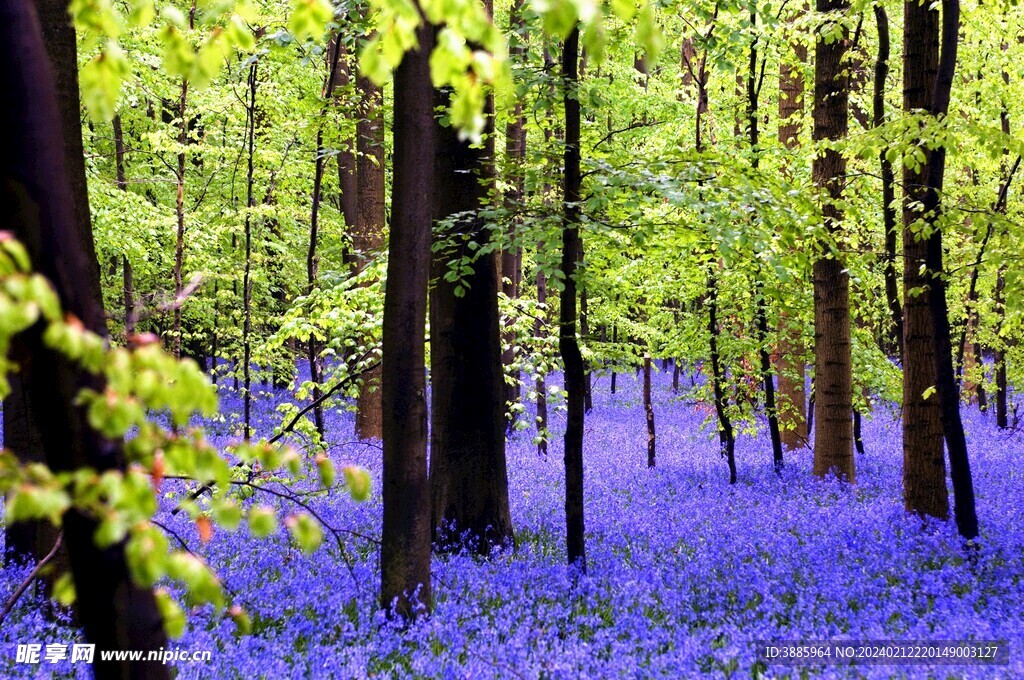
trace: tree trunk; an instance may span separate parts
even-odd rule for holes
[[[435,147],[434,92],[431,82],[429,60],[434,41],[435,27],[424,22],[417,30],[418,48],[406,53],[394,74],[394,91],[392,215],[383,325],[382,385],[383,441],[383,515],[381,557],[381,606],[409,619],[420,611],[415,604],[431,609],[431,537],[430,492],[427,471],[427,415],[425,365],[425,326],[430,254]]]
[[[127,255],[122,255],[122,291],[125,321],[125,333],[126,339],[135,333],[136,319],[132,265]],[[119,190],[127,192],[128,188],[126,179],[125,160],[125,152],[121,120],[119,115],[115,115],[112,122],[115,146],[115,162],[116,182]],[[215,341],[217,329],[215,323],[214,327]],[[216,365],[216,356],[213,356],[214,368]]]
[[[903,228],[904,266],[903,443],[903,470],[904,504],[908,511],[940,518],[948,517],[948,493],[946,487],[943,435],[938,398],[924,398],[924,393],[935,385],[935,340],[927,293],[912,294],[913,289],[922,290],[934,281],[924,270],[927,253],[927,241],[919,238],[922,213],[913,207],[925,199],[924,172],[905,168],[903,174],[904,193]],[[939,12],[935,8],[908,1],[904,6],[904,111],[926,110],[931,106],[939,55]]]
[[[778,385],[778,416],[781,440],[786,448],[791,450],[807,444],[808,427],[805,391],[805,351],[801,336],[800,325],[793,320],[790,312],[784,306],[779,313],[779,341],[777,365]],[[787,151],[796,151],[800,146],[800,122],[804,105],[804,79],[800,69],[807,59],[807,49],[801,41],[795,40],[788,46],[797,65],[782,62],[779,77],[779,137]],[[800,13],[807,13],[806,5]]]
[[[730,484],[737,483],[737,472],[735,460],[735,439],[732,424],[727,411],[728,405],[725,389],[725,377],[718,346],[719,326],[717,315],[718,305],[717,262],[713,261],[709,265],[707,288],[708,327],[709,335],[709,358],[711,363],[714,400],[718,424],[718,433],[721,453],[726,459],[729,471]]]
[[[996,425],[1001,429],[1007,429],[1009,425],[1008,420],[1008,391],[1005,340],[1000,339],[994,351],[995,379]],[[1005,316],[1005,267],[1001,266],[998,270],[994,296],[998,321],[997,332],[1001,329]]]
[[[358,208],[356,226],[352,237],[356,266],[361,270],[372,256],[384,247],[385,203],[385,166],[382,91],[367,78],[359,77],[357,83],[363,106],[357,126],[357,184]],[[380,387],[381,371],[379,366],[368,371],[363,378],[357,400],[355,435],[361,439],[379,439],[382,435],[382,407]]]
[[[546,456],[549,436],[548,425],[547,391],[545,374],[541,373],[536,379],[535,385],[536,397],[536,416],[537,448],[538,455]],[[539,305],[543,306],[547,304],[546,276],[538,269],[536,276],[537,298]],[[545,331],[544,323],[538,317],[534,322],[534,335],[538,340]]]
[[[525,196],[525,167],[527,144],[526,122],[522,102],[517,99],[505,129],[506,141],[505,155],[507,167],[506,178],[510,186],[505,195],[505,208],[510,211],[508,235],[513,242],[517,230],[523,222],[516,214],[522,209]],[[519,298],[522,275],[522,249],[513,244],[501,251],[500,273],[504,295],[512,299]],[[516,419],[512,408],[520,399],[521,390],[518,370],[513,371],[509,368],[515,360],[514,333],[510,330],[505,332],[503,342],[508,348],[503,352],[502,359],[505,370],[515,378],[512,382],[504,385],[508,430],[512,432]],[[522,16],[524,0],[513,0],[509,20],[510,26],[509,61],[514,65],[525,65],[528,50],[525,41],[525,22]]]
[[[243,275],[243,405],[244,436],[247,441],[251,435],[251,405],[252,401],[250,365],[251,357],[252,311],[251,307],[252,289],[251,271],[252,265],[252,213],[255,206],[254,187],[255,172],[254,165],[255,141],[255,130],[258,60],[254,60],[250,66],[248,78],[249,92],[249,101],[247,107],[247,162],[246,211],[244,223],[244,245],[245,253]]]
[[[884,279],[886,300],[892,326],[884,350],[890,354],[894,352],[899,356],[903,357],[903,312],[899,297],[896,262],[897,254],[897,237],[896,212],[893,204],[895,199],[895,184],[893,168],[887,157],[888,148],[879,151],[880,172],[882,183],[882,203],[885,257]],[[884,7],[877,4],[874,8],[879,44],[879,50],[874,71],[873,96],[873,126],[877,128],[885,123],[885,87],[889,69],[890,47],[890,35],[888,19]]]
[[[783,462],[783,455],[776,400],[774,380],[768,343],[768,316],[767,303],[763,291],[763,283],[759,275],[755,287],[755,296],[756,300],[755,313],[759,347],[760,368],[765,404],[765,414],[768,420],[770,437],[773,453],[773,464],[776,471],[782,470]],[[756,172],[759,166],[759,127],[758,120],[760,85],[758,74],[759,57],[757,48],[759,37],[755,37],[750,45],[746,89],[748,138],[751,148],[751,168]],[[750,14],[750,22],[752,27],[757,27],[757,15],[753,5]]]
[[[444,249],[434,254],[430,298],[431,388],[431,441],[430,476],[432,499],[432,527],[435,544],[446,550],[458,551],[464,547],[480,555],[488,555],[493,547],[513,544],[514,537],[509,506],[505,443],[505,390],[499,327],[497,257],[492,252],[474,259],[469,276],[456,282],[446,280],[450,260],[478,252],[459,248],[455,251]],[[486,207],[494,184],[493,102],[489,99],[484,112],[486,120],[482,147],[458,139],[457,129],[436,122],[433,201],[435,221],[460,213],[474,213]],[[465,237],[483,249],[490,238],[485,219],[475,214],[458,218],[450,231],[454,236]],[[450,96],[445,92],[436,92],[435,107],[448,108]],[[456,295],[456,286],[463,286],[462,295]]]
[[[0,141],[0,228],[12,231],[25,245],[36,268],[52,282],[67,313],[76,315],[89,330],[107,335],[89,224],[86,193],[78,193],[67,169],[61,122],[53,81],[33,4],[27,0],[13,0],[0,5],[0,88],[8,94],[8,104],[0,108],[0,125],[7,133]],[[151,589],[134,586],[127,568],[124,541],[102,550],[92,542],[98,522],[77,511],[69,511],[64,517],[64,529],[78,601],[78,613],[87,641],[102,650],[154,650],[166,647],[167,641]],[[75,403],[84,386],[103,393],[103,379],[87,372],[43,343],[40,324],[18,337],[14,353],[23,365],[22,379],[48,465],[57,472],[89,467],[99,471],[125,469],[122,442],[105,440],[89,426],[85,409]],[[98,654],[93,670],[97,678],[169,678],[168,667],[158,662],[101,661]],[[57,22],[67,25],[67,17],[61,13]],[[53,25],[50,14],[46,13],[47,25]]]
[[[849,284],[849,275],[837,252],[827,252],[813,266],[815,325],[815,378],[817,405],[813,471],[818,477],[834,474],[851,482],[855,482],[853,450],[852,413],[852,377]],[[815,45],[815,75],[813,140],[841,140],[847,133],[848,80],[843,59],[848,47],[845,28],[842,37],[828,42],[818,36]],[[813,182],[828,195],[822,211],[826,227],[834,238],[841,238],[844,215],[836,203],[842,196],[846,162],[841,153],[834,149],[829,149],[814,159],[812,170]],[[844,14],[849,10],[849,0],[817,0],[816,10],[824,15],[826,24],[835,20],[828,17]],[[833,248],[826,243],[821,246],[829,251]]]
[[[564,42],[561,59],[565,121],[563,196],[562,267],[564,285],[560,295],[560,324],[559,347],[563,362],[567,397],[567,423],[564,438],[564,459],[566,474],[566,491],[567,557],[569,565],[576,565],[584,574],[587,568],[585,546],[583,445],[585,410],[584,409],[585,369],[576,333],[577,313],[576,268],[580,258],[579,207],[581,188],[580,149],[580,104],[577,98],[579,46],[579,29],[574,27]]]
[[[934,360],[935,382],[941,416],[942,427],[948,451],[954,498],[954,515],[959,533],[968,541],[978,536],[978,524],[973,487],[965,436],[960,414],[960,395],[954,372],[951,336],[946,297],[946,273],[943,266],[941,207],[946,152],[945,147],[939,147],[932,152],[927,161],[925,179],[924,213],[932,230],[927,242],[926,265],[933,278],[927,295],[934,339]],[[929,113],[937,118],[947,115],[955,70],[958,41],[960,8],[958,0],[942,0],[942,51],[939,57]]]
[[[585,286],[580,286],[582,289],[579,296],[580,302],[579,312],[580,336],[585,339],[589,336],[589,319],[588,298]],[[588,362],[584,362],[584,405],[585,413],[591,413],[593,406],[592,369]],[[583,247],[581,240],[580,245],[579,266],[583,267]]]
[[[337,80],[342,51],[336,44],[334,49],[329,51],[333,58],[328,61],[323,91],[325,100],[320,109],[317,127],[314,167],[314,177],[311,201],[309,238],[306,261],[307,286],[306,291],[309,295],[314,291],[318,274],[319,256],[317,251],[319,242],[319,210],[322,197],[322,182],[326,162],[323,138],[324,121]],[[321,391],[319,384],[321,380],[318,343],[311,332],[306,342],[306,357],[310,372],[310,379],[313,384],[312,394],[314,422],[315,427],[322,444],[325,434],[323,405],[320,403]]]
[[[655,421],[651,393],[651,358],[649,353],[645,353],[644,358],[644,369],[643,398],[646,418],[647,438],[648,467],[653,468],[656,464],[656,444]]]

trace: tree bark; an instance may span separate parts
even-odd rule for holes
[[[383,326],[382,387],[383,423],[383,515],[381,557],[381,605],[402,617],[413,618],[421,611],[414,603],[431,610],[431,538],[430,493],[427,471],[427,415],[425,365],[425,326],[430,254],[435,146],[434,91],[431,83],[429,59],[433,47],[435,27],[424,22],[417,30],[418,48],[406,53],[394,74],[394,91],[392,215]]]
[[[363,104],[357,127],[357,187],[358,209],[355,228],[352,239],[356,265],[362,271],[370,258],[384,247],[385,203],[385,164],[382,90],[367,78],[359,77],[356,84]],[[382,438],[382,407],[380,387],[381,369],[377,367],[368,371],[363,378],[357,400],[355,435],[361,439]]]
[[[903,357],[903,312],[899,296],[896,262],[897,254],[897,236],[896,213],[893,205],[895,198],[895,183],[893,167],[887,156],[888,148],[879,151],[879,160],[882,185],[882,205],[885,257],[884,280],[886,300],[892,326],[884,350],[889,353],[896,352],[897,356]],[[879,44],[879,50],[874,71],[872,125],[877,128],[885,123],[885,86],[889,71],[890,37],[888,18],[883,6],[877,4],[874,8]]]
[[[515,214],[521,210],[525,194],[525,167],[527,144],[526,122],[522,102],[517,100],[512,110],[505,130],[506,142],[505,153],[507,168],[506,178],[510,186],[505,195],[505,208],[510,211],[508,237],[512,243],[501,251],[500,274],[502,278],[502,288],[505,295],[513,300],[519,297],[522,277],[522,249],[514,245],[515,232],[521,227],[522,220]],[[523,18],[523,0],[513,0],[509,20],[510,25],[509,60],[514,65],[525,65],[528,52],[525,37],[526,24]],[[503,340],[508,349],[503,352],[502,361],[506,371],[516,379],[504,386],[508,429],[512,431],[516,420],[512,408],[520,399],[521,390],[518,370],[512,371],[509,366],[516,360],[513,331],[506,331]]]
[[[493,547],[513,544],[514,536],[509,506],[505,443],[505,389],[498,315],[498,259],[494,253],[476,257],[471,264],[472,273],[460,281],[445,280],[451,257],[472,257],[477,250],[463,250],[461,246],[454,252],[445,248],[434,254],[430,298],[431,386],[431,445],[430,468],[433,537],[439,548],[456,551],[464,547],[480,555],[489,555]],[[433,208],[435,221],[459,214],[447,235],[457,235],[458,243],[474,242],[481,248],[487,245],[489,234],[485,220],[476,213],[487,206],[495,180],[493,121],[493,102],[489,97],[484,112],[486,120],[482,146],[459,140],[456,128],[436,122],[435,139]],[[448,108],[448,92],[436,92],[435,108]],[[462,285],[462,295],[456,294],[456,286]]]
[[[815,327],[815,378],[817,405],[813,471],[818,477],[834,474],[851,482],[855,481],[853,450],[852,411],[852,374],[849,287],[849,276],[838,253],[827,242],[823,246],[827,252],[813,264]],[[848,131],[848,81],[843,60],[847,49],[846,29],[842,37],[828,42],[818,34],[815,45],[815,71],[813,140],[841,140]],[[844,215],[836,203],[842,197],[846,162],[842,154],[834,149],[828,149],[814,159],[812,170],[813,182],[826,193],[823,215],[826,227],[833,238],[841,238]],[[817,0],[816,8],[827,24],[838,20],[849,8],[849,0]]]
[[[805,349],[801,337],[800,327],[787,309],[781,308],[779,315],[779,344],[777,364],[778,386],[778,416],[781,441],[786,448],[791,450],[807,444],[808,429],[805,391]],[[787,151],[796,151],[800,146],[800,122],[804,105],[804,79],[800,69],[807,60],[807,49],[801,41],[795,39],[789,46],[794,64],[783,61],[780,67],[779,82],[779,137]],[[806,5],[800,13],[807,13]]]
[[[718,423],[717,429],[720,445],[720,452],[726,459],[729,471],[730,484],[737,483],[737,471],[735,459],[735,438],[732,423],[727,411],[728,403],[725,391],[725,377],[718,345],[719,328],[718,317],[718,305],[717,262],[713,261],[709,263],[706,300],[708,312],[709,350],[715,407]]]
[[[760,370],[765,403],[765,414],[768,421],[774,468],[778,471],[783,467],[783,454],[776,399],[774,380],[768,343],[768,316],[767,303],[763,290],[763,282],[759,276],[755,286],[755,314],[759,346]],[[746,87],[747,99],[747,116],[748,138],[751,148],[751,165],[755,172],[759,166],[759,126],[758,122],[760,85],[758,74],[759,57],[757,48],[759,37],[755,37],[750,46]],[[757,27],[757,15],[753,5],[750,14],[750,22],[752,27]]]
[[[648,467],[653,468],[656,464],[656,443],[655,420],[651,392],[651,358],[649,353],[645,353],[644,360],[643,398],[646,418],[647,438]]]
[[[960,395],[954,372],[951,335],[946,296],[946,273],[943,267],[942,231],[940,217],[946,153],[945,147],[938,147],[928,158],[925,174],[924,212],[932,230],[927,242],[926,265],[933,278],[927,295],[934,339],[934,372],[943,432],[949,457],[954,499],[954,516],[958,530],[963,538],[971,540],[978,536],[978,521],[967,447],[960,411]],[[939,57],[929,113],[937,118],[947,115],[955,71],[959,33],[960,0],[942,0],[942,51]]]
[[[306,261],[307,294],[311,294],[315,289],[319,263],[318,247],[319,243],[319,210],[322,197],[322,183],[326,162],[323,138],[324,121],[337,80],[342,51],[336,42],[334,50],[328,50],[331,57],[328,62],[323,91],[325,100],[320,109],[317,127],[314,167],[314,177],[311,202],[309,238]],[[325,433],[323,405],[320,403],[321,391],[319,384],[321,380],[318,344],[312,332],[306,342],[306,357],[310,372],[310,379],[313,384],[312,393],[314,424],[319,437],[322,443]]]
[[[935,336],[929,306],[929,297],[924,291],[934,280],[924,270],[927,254],[927,241],[919,237],[923,216],[914,206],[919,205],[927,195],[923,167],[920,173],[906,167],[903,172],[904,196],[903,223],[904,269],[903,410],[903,470],[904,504],[908,511],[940,518],[948,517],[948,497],[943,446],[943,434],[938,398],[924,398],[926,391],[935,386]],[[905,2],[904,10],[904,111],[927,111],[932,103],[939,57],[939,11],[924,4]]]
[[[997,345],[994,351],[995,379],[996,425],[1001,429],[1009,428],[1008,413],[1008,391],[1005,340],[1001,340]],[[1000,330],[1005,316],[1005,266],[1001,266],[997,273],[994,298],[998,322],[997,334]]]
[[[546,456],[548,451],[548,417],[546,376],[542,373],[537,376],[535,383],[536,399],[536,416],[537,450],[538,455]],[[539,305],[544,306],[547,302],[547,288],[545,275],[538,269],[536,276],[537,298]],[[534,320],[534,337],[540,339],[545,330],[543,320],[538,318]]]
[[[563,193],[562,268],[564,283],[560,296],[560,322],[559,347],[563,362],[567,397],[567,423],[564,438],[564,459],[566,474],[566,491],[567,557],[569,565],[575,565],[585,574],[587,566],[585,544],[583,443],[585,413],[584,409],[585,369],[577,337],[577,295],[576,270],[580,255],[580,210],[579,205],[581,188],[580,151],[580,104],[577,96],[579,49],[579,29],[575,27],[564,41],[561,60],[565,122]]]
[[[89,209],[74,202],[86,200],[84,192],[75,197],[75,183],[70,181],[55,89],[34,7],[28,0],[13,0],[0,5],[0,87],[9,97],[7,105],[0,107],[0,125],[8,134],[0,139],[0,228],[13,232],[25,245],[36,268],[52,282],[67,313],[75,314],[90,331],[107,335],[89,222],[79,220]],[[151,589],[136,587],[127,570],[124,541],[102,550],[93,543],[97,522],[75,510],[67,512],[63,522],[78,601],[78,615],[88,641],[102,650],[156,650],[168,644]],[[30,409],[39,432],[47,464],[57,472],[89,467],[99,471],[125,469],[122,442],[105,440],[89,426],[85,409],[75,403],[81,388],[104,391],[103,378],[87,372],[43,343],[41,324],[18,337],[14,354],[21,364]],[[159,662],[101,661],[98,652],[94,672],[97,678],[168,678],[168,668]]]

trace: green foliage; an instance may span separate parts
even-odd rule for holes
[[[301,469],[296,452],[288,446],[243,442],[222,453],[207,442],[201,429],[188,426],[193,416],[211,416],[218,410],[215,391],[193,360],[179,361],[163,352],[153,337],[138,336],[133,349],[113,348],[73,317],[63,317],[55,292],[44,278],[31,273],[25,248],[7,234],[0,234],[0,310],[6,310],[7,323],[0,324],[0,346],[7,370],[17,367],[6,357],[13,338],[38,322],[43,325],[43,341],[87,371],[101,375],[106,386],[102,394],[85,388],[78,397],[91,427],[111,441],[122,441],[128,468],[99,471],[84,467],[55,473],[42,463],[20,462],[13,451],[0,450],[0,492],[6,494],[4,523],[44,519],[59,527],[66,513],[74,509],[97,523],[93,539],[99,548],[123,543],[132,580],[145,588],[170,580],[182,583],[187,599],[223,610],[227,601],[220,581],[202,559],[189,552],[171,549],[163,530],[153,523],[160,486],[168,477],[213,485],[209,513],[202,510],[196,500],[188,499],[181,504],[197,526],[201,541],[209,541],[214,524],[228,531],[237,528],[247,513],[250,530],[260,538],[274,532],[277,522],[274,507],[243,505],[227,494],[235,482],[256,490],[259,484],[226,462],[229,454],[271,473],[285,466],[297,474]],[[293,539],[305,552],[313,552],[322,542],[322,530],[310,515],[290,515],[285,522]],[[161,588],[155,592],[168,635],[180,636],[186,623],[183,609]],[[368,496],[369,482],[366,471],[346,466],[345,475],[352,497],[360,501]],[[66,605],[74,601],[74,588],[66,574],[54,586],[54,597]],[[334,485],[334,467],[325,457],[316,460],[324,489]],[[243,630],[248,617],[236,607],[229,614]],[[157,423],[163,413],[172,425],[170,431]],[[5,370],[2,387],[9,392]]]

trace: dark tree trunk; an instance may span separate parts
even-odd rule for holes
[[[503,292],[511,299],[519,298],[522,275],[522,249],[514,244],[514,236],[523,221],[515,214],[521,210],[525,194],[525,167],[527,144],[526,122],[522,102],[517,100],[505,129],[506,139],[505,157],[508,170],[506,174],[510,187],[505,196],[505,207],[510,211],[508,235],[513,244],[502,250],[500,268]],[[513,0],[509,18],[510,28],[509,60],[514,65],[525,65],[528,53],[524,33],[526,25],[523,19],[523,0]],[[512,408],[520,399],[520,390],[519,370],[513,371],[508,367],[516,360],[513,331],[505,331],[503,342],[508,348],[503,352],[502,363],[515,380],[504,386],[508,429],[512,432],[516,419]]]
[[[999,428],[1004,429],[1008,428],[1008,390],[1006,356],[1004,345],[1005,341],[998,343],[994,351],[995,379],[996,424]],[[998,322],[997,331],[1000,330],[1005,316],[1005,266],[998,269],[995,290],[995,299]]]
[[[548,439],[549,433],[547,428],[548,424],[547,391],[545,374],[541,373],[536,379],[535,385],[536,397],[536,423],[538,455],[547,456]],[[537,293],[537,300],[540,305],[546,305],[547,299],[546,278],[542,272],[538,270],[536,277]],[[545,324],[540,317],[534,320],[534,335],[538,340],[545,331]]]
[[[319,210],[322,197],[322,183],[326,162],[323,135],[326,115],[338,76],[339,63],[342,59],[341,49],[336,46],[331,52],[333,58],[328,61],[323,91],[326,98],[320,109],[317,127],[313,185],[311,203],[309,239],[306,260],[307,294],[311,294],[315,289],[319,262],[318,248],[319,242]],[[314,425],[322,443],[325,431],[323,406],[320,402],[321,392],[319,385],[321,378],[318,344],[312,332],[306,342],[306,357],[310,371],[310,379],[313,384],[312,392]]]
[[[583,286],[579,296],[580,302],[580,311],[579,315],[580,329],[580,337],[586,339],[589,335],[589,319],[588,298],[586,289]],[[585,362],[584,367],[585,372],[584,377],[584,408],[586,413],[591,413],[593,406],[592,371],[589,362]],[[583,248],[581,241],[580,246],[580,267],[583,263]]]
[[[858,455],[865,455],[865,450],[862,435],[862,413],[858,410],[853,410],[853,431],[855,450]]]
[[[125,322],[125,334],[127,338],[135,333],[136,319],[132,265],[127,255],[122,255],[122,290]],[[119,114],[115,115],[112,122],[115,146],[115,163],[116,181],[118,189],[125,192],[128,190],[125,166],[125,151],[122,126]],[[216,345],[217,328],[214,324],[214,341]],[[216,367],[216,356],[214,351],[213,362]]]
[[[927,241],[920,238],[922,213],[913,207],[925,199],[924,173],[905,168],[903,173],[904,193],[903,227],[904,265],[903,444],[903,479],[905,508],[909,511],[941,518],[948,517],[948,498],[939,400],[933,397],[926,399],[924,393],[935,385],[935,362],[936,342],[927,293],[912,294],[913,289],[922,290],[933,282],[932,276],[922,271],[927,255]],[[907,1],[904,6],[904,111],[926,110],[931,106],[939,55],[939,11],[926,5]]]
[[[849,276],[838,252],[831,252],[817,260],[813,266],[815,325],[815,379],[818,411],[815,428],[813,472],[819,477],[834,474],[851,482],[855,482],[852,422],[852,376],[849,286]],[[848,47],[845,28],[842,37],[828,42],[818,36],[815,45],[815,78],[813,120],[813,140],[841,140],[848,131],[848,80],[844,58]],[[836,203],[842,196],[847,163],[841,153],[834,149],[829,149],[814,159],[812,173],[815,185],[827,193],[828,201],[823,208],[824,223],[830,234],[841,235],[844,215]],[[827,25],[849,10],[849,0],[817,0],[816,6]],[[831,250],[829,244],[821,244],[826,251]]]
[[[11,390],[3,403],[3,447],[13,452],[21,463],[43,463],[45,459],[42,438],[35,420],[29,410],[29,401],[22,374],[10,374],[8,378]],[[23,521],[6,526],[4,545],[4,564],[8,566],[26,560],[39,561],[45,556],[57,539],[58,530],[47,521]]]
[[[248,78],[249,92],[249,102],[247,106],[247,162],[246,211],[244,223],[244,247],[245,251],[243,275],[243,405],[244,436],[247,441],[251,435],[251,405],[252,401],[250,365],[251,357],[252,311],[251,307],[252,289],[251,271],[252,263],[252,213],[255,206],[254,187],[254,177],[255,130],[258,60],[254,60],[250,66]]]
[[[561,59],[565,121],[563,196],[562,267],[564,286],[560,295],[560,322],[559,347],[563,362],[567,397],[567,421],[564,439],[564,459],[566,474],[566,493],[567,557],[570,565],[576,565],[584,574],[587,568],[585,546],[583,444],[585,410],[584,406],[585,369],[577,337],[577,297],[576,270],[580,255],[580,212],[579,205],[581,189],[580,148],[580,104],[577,98],[579,47],[579,30],[575,27],[564,41]]]
[[[897,270],[897,235],[896,212],[893,204],[895,199],[895,182],[893,168],[887,157],[888,148],[879,151],[880,172],[882,183],[882,201],[885,259],[884,278],[886,299],[892,325],[884,350],[890,354],[894,352],[899,356],[903,357],[903,312],[899,297]],[[884,7],[877,4],[874,8],[879,44],[879,49],[874,71],[873,96],[873,126],[877,128],[885,123],[885,86],[889,71],[890,45],[890,35],[888,19]]]
[[[946,273],[943,267],[942,231],[940,217],[946,153],[945,147],[939,147],[932,152],[927,161],[925,175],[924,213],[932,230],[927,242],[926,265],[932,277],[928,298],[934,341],[934,372],[943,432],[948,452],[954,499],[954,515],[959,533],[968,541],[978,537],[978,522],[966,440],[960,414],[960,396],[953,365],[953,354],[946,296]],[[935,118],[947,115],[956,64],[959,30],[960,0],[942,0],[942,51],[939,58],[929,111]]]
[[[809,427],[805,393],[805,350],[799,325],[785,307],[779,310],[779,340],[777,365],[778,385],[778,415],[781,439],[786,448],[791,450],[806,444]],[[793,40],[789,45],[795,64],[784,63],[780,66],[779,83],[779,137],[787,151],[796,151],[800,146],[800,133],[802,113],[804,108],[804,79],[800,69],[807,60],[807,49],[801,40]],[[799,12],[803,15],[807,10],[806,4]]]
[[[357,127],[357,184],[358,208],[356,226],[352,238],[357,266],[361,271],[369,259],[384,247],[385,206],[385,174],[384,131],[382,90],[365,77],[358,77],[357,84],[362,102],[362,109]],[[376,366],[364,375],[357,401],[355,433],[360,439],[380,438],[382,434],[382,408],[380,386],[381,368]]]
[[[765,412],[768,422],[773,454],[773,464],[777,472],[783,465],[783,454],[776,401],[774,379],[768,342],[768,317],[767,302],[764,295],[762,282],[760,276],[755,286],[756,309],[755,313],[758,336],[761,377],[765,402]],[[756,171],[759,166],[759,134],[758,115],[761,81],[758,76],[759,59],[757,47],[759,38],[755,37],[750,47],[746,88],[748,139],[751,146],[751,159],[752,169]],[[752,9],[750,13],[751,26],[757,27],[757,13]],[[760,69],[763,74],[764,63]]]
[[[616,383],[617,375],[613,367],[610,378],[610,394],[614,395],[616,392]],[[616,345],[618,341],[617,336],[617,326],[613,326],[612,331],[612,343]],[[674,392],[675,390],[675,384],[674,386]]]
[[[433,47],[435,28],[425,23],[417,29],[418,48],[406,53],[394,75],[394,93],[392,214],[383,325],[382,386],[383,423],[383,515],[381,557],[381,605],[386,608],[395,607],[396,614],[408,618],[417,615],[413,597],[429,611],[431,604],[431,535],[430,494],[427,465],[427,413],[425,367],[425,328],[430,252],[435,145],[434,94],[430,75],[429,58]]]
[[[644,358],[644,369],[643,398],[646,418],[647,436],[647,450],[648,456],[647,461],[649,469],[656,466],[656,444],[655,421],[651,393],[651,359],[650,355],[645,353]]]
[[[76,315],[88,329],[105,336],[106,328],[88,219],[79,221],[88,211],[85,192],[77,193],[67,169],[60,114],[40,28],[31,1],[13,0],[0,5],[0,89],[8,94],[8,103],[0,109],[0,125],[8,134],[0,139],[0,228],[13,232],[27,247],[34,266],[54,284],[66,312]],[[64,529],[78,601],[78,615],[88,641],[102,650],[156,650],[168,644],[151,590],[134,586],[127,568],[124,541],[102,550],[92,542],[98,523],[77,511],[67,512],[64,519]],[[105,440],[90,428],[85,409],[75,403],[80,390],[86,387],[103,393],[103,381],[45,345],[39,325],[18,337],[13,353],[22,365],[29,411],[33,414],[48,465],[57,472],[89,467],[99,471],[122,469],[126,466],[121,442]],[[169,678],[168,667],[158,663],[100,661],[98,653],[94,671],[97,678]],[[67,17],[61,13],[56,21],[67,26]],[[53,15],[44,13],[50,26]]]
[[[463,281],[463,295],[455,294],[458,283],[445,280],[450,260],[477,252],[460,248],[455,252],[445,249],[434,254],[430,300],[431,386],[431,445],[430,468],[433,537],[440,548],[455,551],[465,547],[480,555],[488,555],[493,547],[513,544],[514,538],[509,506],[505,443],[505,393],[501,357],[497,287],[497,258],[493,253],[478,257],[471,264],[472,271]],[[434,218],[439,221],[460,213],[474,213],[486,207],[494,182],[493,106],[489,100],[486,109],[485,141],[481,147],[459,139],[455,127],[435,124],[436,152],[434,158]],[[464,236],[482,248],[487,245],[489,234],[484,218],[473,214],[457,218],[449,234]],[[437,92],[434,106],[446,108],[450,102],[447,92]]]
[[[712,379],[715,407],[718,423],[718,433],[721,453],[726,459],[728,464],[730,484],[737,483],[737,472],[735,460],[735,439],[732,424],[727,411],[728,404],[725,389],[725,377],[718,345],[719,328],[718,319],[718,288],[716,271],[718,264],[714,261],[709,264],[709,271],[707,283],[707,296],[709,343],[709,355],[712,371]]]

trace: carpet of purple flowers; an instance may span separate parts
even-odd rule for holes
[[[554,420],[555,439],[547,457],[538,457],[530,430],[514,436],[508,447],[510,494],[519,547],[488,562],[466,555],[434,558],[434,615],[403,632],[385,625],[375,606],[379,575],[376,545],[351,535],[342,550],[329,534],[321,550],[307,558],[283,539],[256,541],[245,532],[219,532],[204,546],[187,518],[162,518],[217,569],[235,598],[253,615],[253,635],[237,638],[232,623],[203,609],[193,610],[189,629],[176,647],[212,651],[212,662],[178,664],[183,678],[397,678],[870,677],[1024,677],[1024,437],[997,431],[992,416],[964,407],[983,537],[976,561],[967,561],[952,522],[921,523],[902,508],[900,428],[895,412],[881,406],[864,425],[865,455],[857,458],[858,483],[852,487],[812,479],[810,449],[789,453],[782,476],[774,475],[767,436],[741,437],[737,445],[740,483],[731,487],[703,406],[671,396],[668,376],[655,376],[659,465],[646,467],[646,433],[635,377],[619,376],[619,394],[609,395],[607,376],[595,380],[595,406],[586,424],[586,512],[589,576],[577,579],[565,565],[560,413]],[[757,664],[755,640],[1005,640],[1011,645],[1009,666],[820,666],[801,669]],[[16,642],[73,642],[78,633],[41,617],[37,604],[25,599],[0,631],[0,677],[89,676],[83,665],[14,664]],[[358,505],[342,492],[310,500],[330,525],[379,537],[380,496]],[[365,465],[379,480],[379,445],[352,441],[352,414],[335,410],[327,423],[335,462]],[[284,394],[263,393],[257,419],[265,434],[280,420],[272,410]],[[6,599],[26,572],[8,568],[0,578],[0,598]],[[239,411],[238,396],[222,389],[224,412]]]

